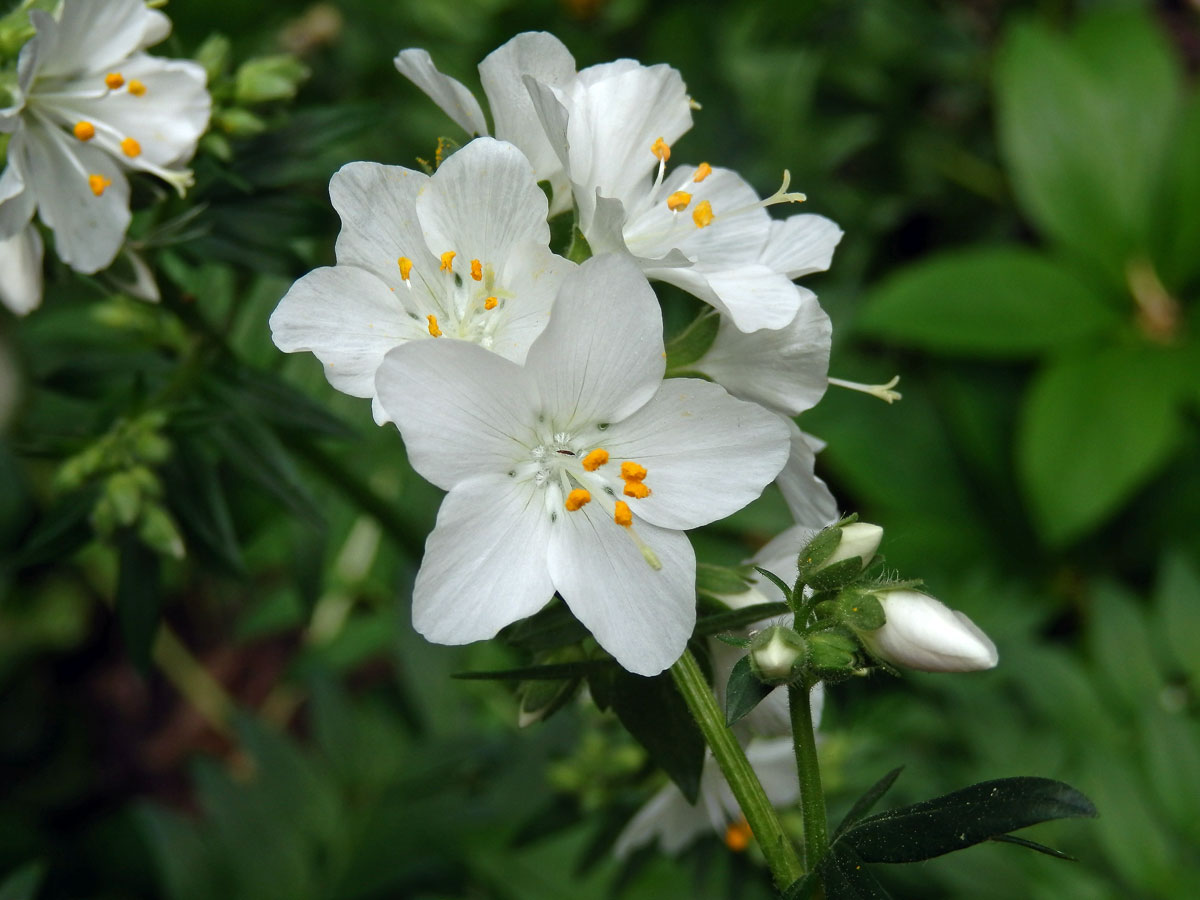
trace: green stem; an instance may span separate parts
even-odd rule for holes
[[[805,862],[810,869],[817,865],[828,848],[826,812],[821,783],[812,718],[809,686],[802,682],[789,685],[788,689],[793,738],[801,791],[800,801],[804,827]]]
[[[806,874],[795,848],[783,829],[775,812],[737,739],[725,724],[725,718],[696,660],[688,649],[671,669],[675,683],[697,722],[747,821],[761,848],[778,887],[784,889]]]

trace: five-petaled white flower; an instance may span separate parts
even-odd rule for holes
[[[786,429],[777,417],[705,380],[662,378],[665,366],[661,314],[653,292],[636,266],[624,256],[592,258],[565,278],[548,325],[530,349],[523,367],[467,342],[425,341],[407,343],[389,352],[377,374],[378,399],[402,432],[414,469],[447,492],[414,587],[413,625],[431,641],[455,644],[490,638],[503,626],[537,612],[556,591],[599,642],[626,669],[644,676],[661,672],[681,655],[695,622],[695,556],[683,531],[725,517],[755,499],[782,467],[789,451]]]
[[[41,220],[55,232],[55,248],[60,258],[78,271],[92,273],[108,265],[121,247],[130,218],[127,171],[144,171],[164,179],[182,192],[192,179],[185,166],[208,122],[211,106],[203,68],[194,62],[162,59],[144,54],[143,49],[162,40],[170,31],[169,19],[138,0],[65,0],[57,18],[35,8],[30,14],[36,33],[20,51],[16,103],[0,112],[0,130],[13,132],[7,149],[8,165],[0,179],[0,239],[11,239],[27,227],[36,208]]]
[[[432,337],[448,337],[474,342],[519,364],[545,325],[561,279],[574,265],[550,252],[546,197],[538,187],[528,162],[514,145],[480,137],[449,157],[431,176],[401,167],[359,162],[345,165],[330,181],[330,196],[343,222],[336,246],[337,266],[316,269],[295,283],[269,319],[276,345],[286,352],[310,350],[325,364],[326,375],[333,387],[353,396],[372,398],[374,418],[381,424],[389,420],[376,395],[375,374],[386,353],[403,342]]]

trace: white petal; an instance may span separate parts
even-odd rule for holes
[[[543,245],[526,244],[515,248],[510,252],[497,279],[512,296],[495,313],[504,317],[504,321],[497,329],[490,350],[516,362],[523,363],[533,342],[545,329],[549,321],[551,309],[566,276],[575,268],[574,264],[552,253]]]
[[[33,194],[25,189],[25,182],[20,170],[20,156],[14,152],[10,152],[7,165],[0,175],[0,239],[12,237],[23,231],[28,224],[34,212],[35,202]]]
[[[793,320],[799,310],[803,289],[796,286],[785,276],[758,263],[749,263],[729,268],[721,268],[701,263],[689,268],[657,268],[646,271],[648,277],[673,284],[690,293],[729,316],[740,330],[749,332],[765,328],[780,329]]]
[[[37,71],[38,78],[67,77],[84,73],[97,73],[97,79],[103,79],[107,69],[120,63],[133,53],[163,39],[170,31],[169,19],[161,12],[149,9],[142,0],[103,0],[103,2],[67,2],[63,4],[60,20],[56,22],[48,15],[36,10],[30,14],[38,33],[33,40],[39,41]]]
[[[434,531],[430,534],[413,590],[413,623],[416,630],[435,643],[461,644],[493,637],[502,627],[535,613],[550,600],[554,592],[547,565],[551,522],[545,511],[540,491],[529,482],[519,483],[498,473],[473,478],[454,487],[443,500]]]
[[[822,216],[811,214],[799,214],[780,220],[772,220],[770,235],[760,257],[760,261],[790,278],[795,278],[812,273],[827,270],[831,264],[833,253],[843,234],[842,230],[832,221]]]
[[[770,740],[753,741],[746,749],[747,758],[759,779],[768,798],[775,807],[785,807],[796,803],[800,794],[794,747],[791,738],[778,738]],[[813,703],[814,721],[819,721],[819,703]],[[812,688],[812,695],[820,696],[822,692],[821,684]]]
[[[815,452],[809,438],[789,419],[784,419],[789,426],[790,446],[788,461],[776,480],[794,520],[802,526],[819,529],[839,519],[837,502],[824,482],[815,475]]]
[[[414,321],[400,304],[394,291],[369,272],[352,266],[320,267],[298,280],[289,290],[270,317],[273,342],[284,352],[312,351],[324,364],[326,377],[335,388],[352,396],[368,398],[375,395],[375,374],[388,351],[406,341],[428,337],[424,323]]]
[[[666,785],[647,802],[628,823],[615,842],[613,852],[617,859],[623,859],[640,847],[658,840],[664,852],[675,855],[702,835],[711,832],[712,826],[707,815],[700,807],[689,803],[673,782]],[[715,767],[715,763],[710,758],[704,765]]]
[[[436,254],[450,250],[459,254],[454,264],[465,274],[471,259],[498,267],[516,245],[530,242],[546,245],[549,241],[546,196],[538,186],[529,161],[514,145],[485,137],[474,140],[445,160],[430,180],[428,188],[416,200],[418,217],[426,237],[426,244]]]
[[[91,274],[109,265],[122,245],[130,219],[128,182],[113,159],[105,152],[69,138],[57,128],[29,120],[25,128],[13,137],[8,153],[22,155],[21,167],[29,190],[36,198],[40,219],[55,232],[55,247],[58,257],[78,271]],[[90,174],[100,175],[110,182],[101,196],[94,195],[87,182]]]
[[[375,377],[377,394],[383,406],[402,433],[412,466],[427,480],[446,490],[474,475],[507,473],[514,460],[528,457],[528,448],[536,443],[531,429],[536,420],[536,391],[520,366],[472,343],[445,338],[409,342],[389,352]]]
[[[91,144],[102,147],[131,168],[153,171],[153,167],[168,167],[185,164],[194,154],[197,142],[207,127],[211,109],[211,99],[206,89],[205,69],[193,62],[184,60],[166,60],[144,54],[138,54],[121,62],[120,71],[127,83],[138,79],[145,88],[144,94],[135,95],[124,89],[91,99],[76,99],[67,109],[61,100],[53,105],[66,126],[81,120],[107,125],[108,129],[99,127]],[[125,137],[133,137],[140,147],[141,153],[131,158],[122,152],[120,144]]]
[[[636,526],[638,535],[657,556],[662,568],[653,569],[627,531],[611,519],[595,499],[576,512],[560,512],[551,535],[549,564],[552,582],[576,617],[591,631],[599,644],[630,672],[648,676],[657,674],[678,660],[695,625],[695,555],[687,538],[682,533],[641,523]]]
[[[527,32],[516,36],[486,57],[479,65],[481,81],[489,102],[497,138],[510,142],[519,147],[530,160],[538,180],[551,179],[562,170],[562,161],[546,136],[523,79],[528,76],[546,85],[560,87],[568,83],[575,75],[575,61],[567,48],[554,36],[545,32]]]
[[[0,301],[15,314],[24,315],[40,304],[42,293],[42,272],[43,242],[36,228],[30,225],[10,237],[0,240]]]
[[[354,161],[344,166],[331,178],[329,191],[332,203],[343,223],[334,248],[339,265],[353,265],[368,269],[392,287],[406,290],[397,264],[400,257],[407,257],[414,262],[414,271],[410,277],[415,280],[436,278],[439,262],[428,250],[416,211],[416,197],[428,185],[429,177],[420,172],[401,167]]]
[[[787,429],[780,418],[758,406],[733,398],[719,386],[697,379],[667,379],[653,398],[628,419],[612,425],[604,445],[614,462],[632,460],[649,470],[644,482],[652,494],[630,504],[636,516],[667,528],[693,528],[730,515],[758,497],[785,464],[788,452]]]
[[[793,320],[780,330],[763,329],[748,333],[741,331],[727,319],[721,319],[717,336],[709,350],[691,368],[708,376],[726,388],[734,396],[761,404],[784,415],[796,415],[816,405],[828,386],[828,367],[832,334],[831,322],[812,294],[799,288],[800,309]]]
[[[592,258],[565,277],[548,326],[532,346],[525,365],[536,381],[548,414],[554,417],[556,427],[570,432],[575,427],[620,421],[647,402],[657,389],[665,369],[661,313],[656,297],[636,265],[626,257],[612,255]]]
[[[478,102],[471,92],[461,82],[438,71],[427,51],[417,48],[401,50],[394,60],[397,70],[423,91],[448,115],[470,135],[488,135],[487,125]]]

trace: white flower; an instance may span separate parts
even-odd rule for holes
[[[40,302],[42,290],[42,265],[43,245],[41,237],[33,225],[27,225],[9,238],[0,238],[0,301],[17,315],[24,315],[36,307]]]
[[[544,134],[523,79],[527,75],[549,85],[563,84],[575,77],[575,62],[572,55],[558,39],[545,32],[530,32],[518,35],[485,58],[479,66],[481,81],[493,116],[496,137],[516,145],[530,161],[538,181],[548,180],[553,188],[554,201],[549,212],[553,215],[571,208],[571,192],[557,154]],[[400,51],[394,61],[396,68],[422,90],[471,136],[490,134],[478,101],[461,82],[438,71],[427,50],[412,48]]]
[[[0,238],[8,238],[27,225],[35,208],[43,222],[55,232],[55,249],[61,259],[80,272],[92,273],[109,265],[122,244],[130,220],[127,170],[144,171],[162,178],[182,192],[192,179],[185,166],[208,122],[211,107],[203,68],[193,62],[155,58],[140,51],[168,35],[170,20],[138,0],[65,0],[57,18],[35,8],[30,14],[36,33],[20,51],[18,103],[0,113],[0,130],[12,131],[6,175],[20,191],[0,191]]]
[[[900,589],[876,594],[884,609],[886,624],[877,630],[860,632],[859,636],[872,653],[885,661],[910,668],[932,672],[960,672],[990,669],[998,664],[998,652],[993,642],[963,613],[949,608],[934,598],[916,590]]]
[[[430,176],[405,168],[357,161],[342,168],[330,182],[330,196],[343,222],[336,246],[337,266],[316,269],[295,283],[269,319],[275,344],[284,352],[311,351],[325,364],[326,377],[335,388],[353,396],[371,398],[378,423],[389,421],[376,396],[375,374],[387,351],[405,342],[439,336],[474,342],[518,364],[544,328],[561,279],[574,265],[550,252],[546,197],[536,184],[528,161],[515,146],[483,137],[454,153]]]
[[[523,367],[467,342],[427,341],[405,343],[388,354],[376,377],[380,403],[401,429],[414,469],[447,492],[414,587],[414,627],[434,642],[458,644],[492,637],[502,626],[537,612],[556,591],[603,647],[631,672],[650,676],[672,664],[684,649],[695,622],[695,556],[683,531],[727,516],[755,498],[785,463],[787,432],[775,416],[731,397],[717,385],[695,379],[662,379],[665,364],[660,310],[651,288],[634,265],[623,257],[598,257],[573,271],[563,283],[547,328],[531,347]]]
[[[677,854],[710,829],[723,836],[732,849],[744,849],[749,833],[737,801],[714,759],[710,755],[705,759],[697,805],[689,804],[674,782],[666,785],[633,817],[619,836],[614,846],[614,854],[622,859],[636,849],[657,839],[665,853]],[[778,809],[797,803],[800,791],[792,741],[790,737],[753,741],[746,747],[746,755],[770,802]]]

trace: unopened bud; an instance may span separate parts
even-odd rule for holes
[[[803,637],[792,629],[785,626],[772,626],[755,634],[750,647],[750,668],[758,679],[768,684],[777,685],[789,683],[799,674],[808,656],[807,646]]]
[[[810,634],[809,639],[812,665],[827,678],[839,671],[846,675],[858,666],[858,646],[852,637],[837,630],[830,630]]]
[[[833,590],[848,584],[862,572],[875,556],[883,535],[883,528],[871,523],[851,522],[844,525],[834,525],[821,531],[800,553],[798,563],[800,578],[815,590]]]
[[[875,656],[887,662],[914,669],[932,672],[960,672],[990,669],[998,664],[998,652],[993,642],[965,614],[951,609],[929,595],[910,589],[894,589],[876,593],[887,620],[879,629],[859,631],[859,636],[869,651]]]

